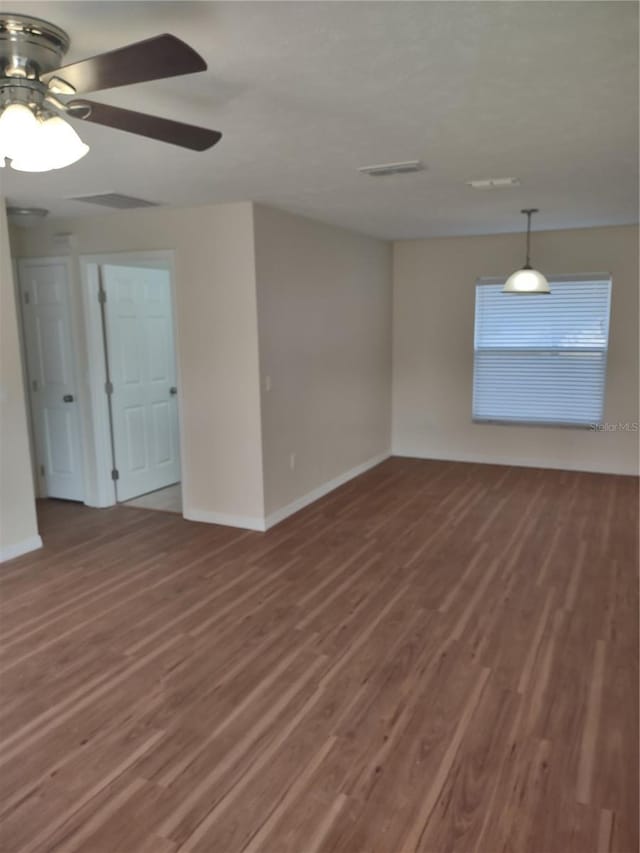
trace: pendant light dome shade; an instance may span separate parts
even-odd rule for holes
[[[534,269],[525,267],[514,272],[507,280],[502,291],[508,293],[551,293],[547,279],[541,273]]]
[[[551,291],[547,280],[543,274],[531,267],[530,260],[530,241],[531,219],[532,214],[539,211],[536,209],[527,209],[520,211],[527,216],[526,260],[524,266],[511,274],[505,283],[503,290],[504,293],[508,293],[549,294]]]

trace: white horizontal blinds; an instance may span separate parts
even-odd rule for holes
[[[474,420],[548,424],[587,425],[601,423],[603,413],[611,286],[610,278],[601,276],[568,281],[550,281],[551,295],[504,294],[501,284],[480,284],[476,285],[473,410]]]

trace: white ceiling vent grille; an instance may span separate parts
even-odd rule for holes
[[[506,177],[504,178],[493,178],[473,180],[467,181],[466,184],[472,188],[480,190],[503,189],[503,188],[516,187],[520,185],[520,179],[513,177]]]
[[[71,200],[117,209],[131,209],[158,206],[158,203],[129,196],[117,193],[110,192],[100,194],[77,197],[73,197]]]
[[[409,161],[376,165],[361,167],[357,170],[361,173],[376,177],[417,172],[424,170],[425,166],[420,160]]]

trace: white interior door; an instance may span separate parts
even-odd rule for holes
[[[167,270],[127,266],[105,265],[101,268],[101,279],[106,298],[105,315],[109,372],[112,385],[111,404],[115,462],[118,473],[117,486],[118,501],[123,501],[177,483],[180,479],[179,445],[175,355],[171,298],[170,275]]]
[[[37,463],[49,497],[81,501],[84,497],[80,411],[78,407],[70,306],[70,285],[66,260],[45,262],[23,261],[18,268],[24,322],[28,380],[36,444]]]

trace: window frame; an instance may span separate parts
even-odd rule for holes
[[[485,425],[570,429],[593,431],[603,424],[606,406],[607,374],[611,324],[611,309],[613,294],[613,278],[610,272],[552,275],[546,275],[553,293],[553,283],[562,283],[607,282],[609,286],[606,320],[607,332],[607,345],[603,355],[604,367],[604,379],[602,395],[602,412],[599,420],[591,422],[540,421],[536,420],[476,416],[474,412],[476,363],[476,333],[477,287],[489,285],[497,285],[504,286],[508,276],[482,276],[476,279],[474,286],[473,353],[471,416],[472,424]],[[523,347],[519,349],[511,348],[495,348],[487,347],[480,350],[486,352],[496,351],[523,352],[561,352],[561,349]],[[566,348],[566,352],[592,352],[603,353],[603,349],[581,347],[574,350]],[[516,300],[520,298],[520,294],[505,294],[505,298]],[[549,294],[536,294],[534,298],[549,299]]]

